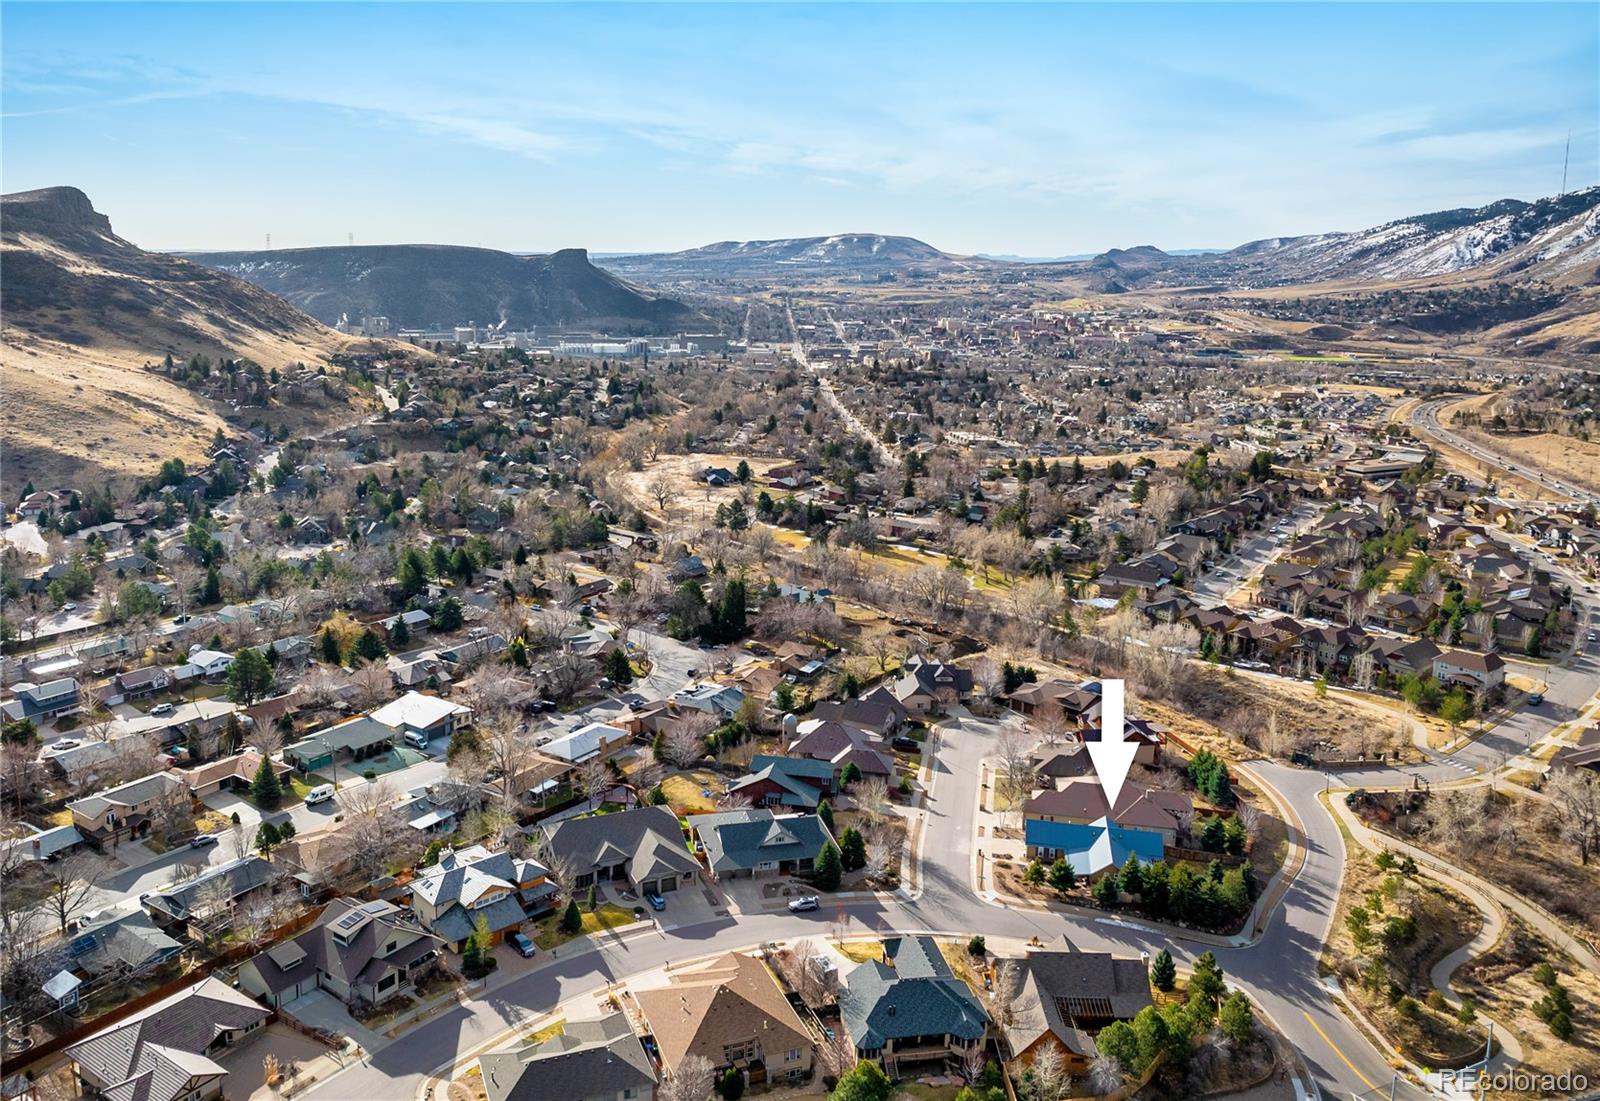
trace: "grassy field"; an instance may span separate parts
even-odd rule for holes
[[[709,812],[716,809],[716,792],[722,787],[719,778],[707,770],[696,770],[670,776],[663,780],[661,786],[673,811],[680,816]],[[710,790],[710,796],[701,793]]]
[[[882,959],[882,941],[850,941],[833,945],[834,949],[841,955],[855,963],[867,962]]]

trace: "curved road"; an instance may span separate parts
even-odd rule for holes
[[[983,898],[973,890],[973,827],[980,762],[989,752],[1004,720],[983,720],[962,716],[942,725],[928,798],[919,889],[911,897],[869,898],[846,903],[853,932],[886,930],[1051,939],[1065,934],[1079,948],[1133,955],[1169,947],[1183,961],[1212,949],[1230,980],[1248,991],[1301,1053],[1322,1096],[1344,1098],[1390,1084],[1390,1066],[1337,1009],[1318,976],[1317,961],[1334,910],[1344,862],[1344,844],[1336,824],[1316,800],[1326,781],[1320,774],[1264,762],[1251,765],[1304,819],[1305,862],[1255,944],[1218,946],[1201,940],[1177,940],[1132,921],[1012,907]],[[415,1096],[431,1072],[567,1001],[667,963],[771,940],[828,935],[835,907],[810,914],[768,913],[736,915],[700,924],[604,939],[544,964],[465,1004],[425,1021],[395,1041],[307,1091],[308,1098],[330,1099]],[[1397,1097],[1424,1097],[1422,1091],[1402,1083]]]

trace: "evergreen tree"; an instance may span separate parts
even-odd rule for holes
[[[1176,967],[1173,959],[1169,951],[1163,947],[1155,956],[1151,968],[1151,981],[1156,988],[1163,992],[1169,992],[1174,989],[1176,978]]]
[[[269,693],[273,682],[273,671],[271,665],[259,651],[252,647],[245,647],[236,654],[227,674],[228,698],[234,702],[247,706]]]
[[[382,639],[372,628],[367,627],[358,638],[355,648],[356,655],[364,661],[373,661],[384,657],[388,651]]]
[[[854,871],[864,867],[866,860],[866,853],[864,839],[861,833],[853,827],[846,827],[839,837],[840,852],[843,868],[847,871]]]
[[[560,929],[563,933],[575,934],[582,929],[582,917],[576,899],[570,899],[560,921]]]
[[[398,648],[402,648],[410,642],[410,632],[404,618],[402,614],[395,618],[394,626],[389,632],[389,640],[392,645]]]
[[[633,674],[628,657],[624,649],[620,647],[611,652],[608,662],[608,676],[614,685],[620,686],[629,684],[633,679]]]
[[[1074,890],[1077,885],[1077,876],[1074,866],[1064,858],[1057,858],[1050,868],[1049,877],[1051,886],[1059,892],[1065,894]]]
[[[281,783],[270,759],[264,756],[250,785],[250,796],[252,801],[262,808],[275,808],[281,802],[283,793]]]
[[[1242,992],[1235,991],[1223,1001],[1219,1015],[1219,1022],[1223,1033],[1236,1043],[1242,1043],[1250,1038],[1254,1031],[1255,1025],[1253,1011],[1248,1000]]]
[[[830,835],[835,833],[834,817],[830,802],[826,798],[819,801],[816,813],[818,817],[826,827]]]
[[[199,602],[203,605],[211,605],[220,603],[221,597],[220,578],[215,565],[210,565],[207,570],[201,589]]]
[[[340,647],[339,640],[330,627],[325,627],[321,634],[319,646],[321,660],[325,663],[332,665],[342,665],[343,658]]]
[[[271,850],[279,841],[278,831],[271,821],[262,821],[259,826],[255,838],[255,848],[264,856],[269,854]]]
[[[832,842],[826,844],[816,860],[814,872],[814,882],[818,888],[828,891],[838,890],[842,875],[840,851]]]
[[[1141,895],[1143,890],[1143,880],[1141,867],[1136,854],[1130,853],[1120,871],[1119,878],[1119,886],[1123,893],[1136,896]]]

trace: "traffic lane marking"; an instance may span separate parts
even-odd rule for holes
[[[1310,1025],[1347,1067],[1370,1089],[1376,1089],[1375,1084],[1363,1074],[1327,1035],[1314,1020],[1307,1011],[1303,1010],[1303,1014]]]

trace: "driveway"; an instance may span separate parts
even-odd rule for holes
[[[389,1038],[363,1026],[352,1017],[343,1003],[325,990],[317,989],[283,1006],[281,1012],[308,1026],[350,1038],[369,1054],[380,1050],[392,1042]]]

